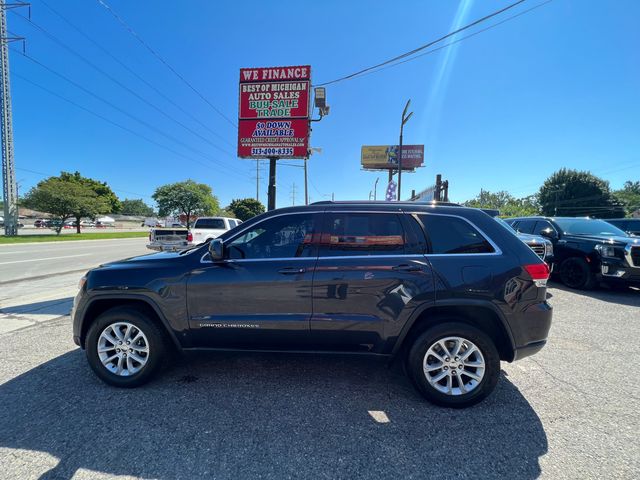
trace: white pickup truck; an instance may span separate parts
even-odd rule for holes
[[[217,238],[218,236],[242,223],[242,221],[234,218],[222,217],[199,217],[196,221],[191,229],[192,240],[194,244],[205,242],[210,239]]]

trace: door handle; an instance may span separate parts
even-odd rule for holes
[[[392,267],[392,270],[396,271],[413,272],[419,271],[423,270],[419,266],[415,265],[406,264],[403,264]]]
[[[300,274],[305,272],[306,270],[305,268],[293,267],[286,267],[278,270],[278,273],[286,275],[296,274]]]

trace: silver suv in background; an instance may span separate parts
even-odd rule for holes
[[[216,238],[225,232],[233,228],[242,223],[242,221],[238,219],[226,217],[200,217],[195,222],[191,229],[192,243],[197,244],[202,243],[214,238]]]

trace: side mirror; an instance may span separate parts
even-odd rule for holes
[[[212,262],[223,260],[224,256],[224,248],[222,240],[218,239],[213,239],[209,242],[208,249]]]
[[[540,232],[540,235],[547,238],[552,239],[557,239],[558,236],[556,231],[554,229],[550,228],[546,228]]]

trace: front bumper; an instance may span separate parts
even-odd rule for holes
[[[640,267],[630,267],[627,262],[617,259],[602,258],[600,269],[600,275],[602,280],[606,282],[610,281],[613,282],[623,282],[633,284],[640,284]]]

